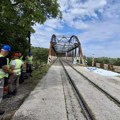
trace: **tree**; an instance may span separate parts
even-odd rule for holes
[[[114,65],[119,66],[120,66],[120,58],[117,58],[114,64]]]
[[[46,63],[47,63],[48,55],[48,49],[47,48],[33,47],[32,46],[32,51],[34,59],[34,64],[35,66],[39,66],[39,64]]]
[[[22,47],[27,48],[28,44],[27,39],[29,31],[30,32],[34,32],[33,28],[32,27],[36,22],[42,24],[46,21],[46,19],[54,18],[59,17],[57,18],[61,18],[61,13],[59,9],[59,5],[57,2],[57,0],[2,0],[0,6],[0,42],[3,43],[7,43],[15,47],[13,48],[16,49],[18,48],[16,46],[20,44]]]
[[[120,58],[114,58],[102,57],[98,57],[100,58],[95,58],[95,62],[98,63],[109,64],[113,65],[120,66]]]
[[[92,66],[92,57],[87,57],[87,64],[88,66]]]

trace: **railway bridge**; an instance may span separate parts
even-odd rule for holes
[[[66,57],[66,59],[68,59],[72,61],[74,61],[76,59],[78,63],[82,64],[83,66],[84,64],[84,59],[82,49],[81,44],[77,36],[74,35],[70,36],[61,35],[57,36],[54,33],[51,38],[49,51],[48,60],[48,64],[55,60],[58,57]]]
[[[48,64],[52,64],[48,72],[40,82],[21,106],[16,112],[12,119],[13,120],[120,120],[120,78],[116,77],[109,77],[96,74],[87,69],[84,65],[84,59],[81,45],[77,37],[73,35],[73,36],[69,37],[63,36],[59,36],[53,35],[51,39],[48,60]],[[78,64],[73,64],[74,58],[78,59]]]

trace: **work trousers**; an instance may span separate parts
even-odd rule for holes
[[[0,103],[1,103],[3,96],[4,83],[4,78],[3,78],[1,79],[0,80]]]
[[[29,77],[32,73],[32,64],[27,64],[27,74]]]
[[[14,75],[10,76],[8,83],[9,81],[9,86],[8,84],[9,88],[9,92],[13,92],[15,90],[16,92],[19,86],[19,79],[20,75]]]
[[[27,73],[31,73],[32,71],[32,64],[27,64]]]

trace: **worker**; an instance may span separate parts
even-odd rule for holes
[[[6,73],[13,74],[14,74],[14,72],[8,68],[7,63],[7,59],[5,58],[11,50],[11,47],[8,45],[3,45],[2,49],[1,47],[0,56],[0,103],[2,101],[3,95],[4,80],[4,78],[6,74]],[[5,111],[4,110],[0,110],[0,115],[4,114]]]
[[[6,73],[4,79],[4,87],[3,98],[8,98],[11,97],[7,95],[8,93],[8,83],[9,75],[10,74]],[[10,61],[9,57],[5,58],[7,59],[7,67],[10,68]]]
[[[19,83],[23,83],[24,82],[24,78],[26,73],[26,65],[25,58],[22,54],[22,53],[19,52],[19,57],[21,61],[22,59],[23,64],[21,70],[21,74],[19,79]]]
[[[19,59],[22,60],[23,60],[23,56],[21,52],[19,52]]]
[[[11,75],[9,79],[9,94],[16,95],[19,85],[19,79],[21,72],[21,67],[23,63],[22,62],[19,58],[19,54],[20,53],[16,52],[14,53],[13,54],[13,59],[10,67],[14,72],[16,74]]]
[[[4,91],[3,99],[7,98],[12,97],[12,95],[9,89],[10,81],[9,83],[9,78],[11,75],[8,76],[7,74],[5,77]],[[10,67],[12,63],[12,62],[14,59],[13,55],[12,55],[9,60],[7,57],[7,66],[11,69]],[[9,63],[8,64],[8,62],[9,62]],[[15,73],[14,72],[14,74],[15,74]]]
[[[26,57],[27,61],[26,59],[27,63],[27,73],[30,75],[28,76],[33,76],[31,75],[32,71],[33,59],[32,53],[30,52],[29,51],[27,58]]]

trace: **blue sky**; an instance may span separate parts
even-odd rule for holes
[[[95,57],[120,57],[120,0],[58,0],[58,1],[60,5],[60,9],[62,12],[63,16],[62,20],[56,19],[50,19],[46,21],[43,25],[35,24],[34,28],[36,32],[31,36],[32,45],[38,47],[42,47],[49,48],[49,45],[52,34],[61,35],[76,35],[79,39],[81,43],[83,51],[83,54],[87,56],[91,56],[94,54]]]

